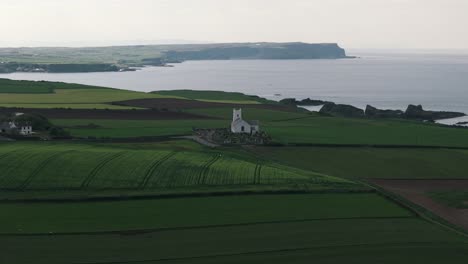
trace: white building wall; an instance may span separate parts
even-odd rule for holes
[[[22,128],[21,126],[20,133],[22,135],[31,135],[32,133],[32,127],[30,126],[23,126]]]
[[[236,133],[251,133],[251,128],[250,124],[243,120],[236,120],[238,121],[234,121],[231,125],[231,132]]]

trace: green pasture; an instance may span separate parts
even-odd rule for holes
[[[295,112],[286,112],[274,110],[246,108],[243,112],[244,118],[248,120],[259,120],[262,129],[272,136],[273,141],[285,144],[351,144],[374,145],[442,146],[459,147],[468,147],[468,130],[447,127],[410,121],[357,119],[350,119],[330,117],[321,117],[314,114]],[[66,127],[74,136],[83,137],[91,136],[98,137],[128,137],[191,134],[192,128],[229,128],[232,114],[232,108],[216,108],[214,109],[205,109],[189,110],[187,112],[221,118],[222,120],[99,120],[80,119],[66,120],[54,120],[54,124]],[[81,127],[93,123],[102,127],[90,129]]]
[[[468,179],[468,150],[432,149],[390,148],[359,148],[309,147],[259,147],[254,149],[254,152],[261,157],[306,170],[310,170],[340,177],[367,178],[410,179]]]
[[[257,96],[246,95],[246,94],[235,92],[213,91],[180,90],[179,90],[169,90],[165,91],[156,91],[151,94],[156,94],[164,96],[177,97],[195,100],[214,102],[239,103],[245,104],[268,103],[273,103],[273,102]]]
[[[165,96],[140,92],[112,89],[57,89],[54,93],[44,94],[46,93],[26,94],[12,93],[2,94],[0,98],[0,104],[7,104],[11,105],[16,104],[52,104],[51,108],[53,108],[53,104],[71,104],[70,108],[75,104],[86,104],[107,103],[126,100],[148,98],[162,98]]]
[[[433,124],[426,124],[414,121],[396,120],[355,119],[349,118],[323,117],[311,117],[309,118],[278,122],[267,122],[263,124],[263,128],[272,136],[275,141],[287,144],[301,143],[324,144],[374,144],[397,145],[418,145],[441,146],[459,146],[468,147],[468,130],[445,127]]]
[[[80,119],[55,119],[51,121],[56,125],[64,127],[68,131],[75,137],[103,137],[120,138],[131,137],[154,136],[181,135],[191,135],[194,127],[201,128],[218,128],[229,127],[231,123],[220,120],[122,120]],[[100,126],[96,128],[86,128],[86,126],[90,124],[94,124]]]
[[[107,88],[69,83],[58,82],[36,81],[31,81],[13,80],[0,78],[0,94],[6,93],[21,94],[36,94],[53,93],[57,89],[109,89]]]
[[[23,104],[13,103],[12,104],[6,103],[1,103],[0,107],[15,108],[20,108],[51,109],[105,109],[120,110],[143,109],[143,108],[134,107],[117,105],[110,104],[106,104],[102,103],[103,104],[95,103],[97,104],[74,103],[72,104],[70,103],[27,103]]]
[[[364,194],[304,194],[282,195],[258,195],[163,199],[104,202],[48,203],[25,204],[21,203],[0,203],[0,210],[10,217],[0,219],[0,233],[34,233],[87,232],[129,230],[162,229],[170,228],[249,224],[271,222],[304,221],[331,219],[355,219],[362,218],[413,217],[410,212],[373,193]]]
[[[298,264],[315,262],[320,263],[397,263],[465,263],[467,259],[468,244],[467,240],[440,227],[416,218],[359,218],[355,219],[328,219],[294,222],[287,222],[196,228],[181,228],[151,232],[124,232],[113,234],[102,234],[23,236],[0,236],[3,253],[0,257],[4,263],[35,263],[39,264],[72,263],[214,263],[292,263]],[[217,215],[215,211],[207,216]]]
[[[0,189],[5,191],[72,190],[155,190],[153,191],[183,188],[214,187],[221,187],[256,186],[260,189],[264,187],[315,190],[343,190],[359,188],[357,184],[341,179],[283,166],[273,163],[261,161],[221,151],[188,151],[176,149],[145,149],[137,150],[115,145],[108,147],[101,145],[34,143],[25,144],[9,143],[1,143],[0,148]]]
[[[455,208],[464,209],[468,209],[468,191],[464,191],[454,190],[452,191],[438,191],[428,192],[428,194],[431,198],[448,206]]]

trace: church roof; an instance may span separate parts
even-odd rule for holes
[[[257,120],[249,120],[251,121],[247,121],[250,125],[254,126],[258,126],[259,125],[259,121]]]

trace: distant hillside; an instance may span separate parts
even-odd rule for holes
[[[169,51],[164,54],[168,60],[178,60],[182,61],[189,60],[218,60],[241,59],[329,59],[346,58],[346,52],[336,44],[318,44],[296,43],[286,43],[282,44],[268,43],[253,43],[251,44],[223,44],[218,46],[205,48],[198,50],[193,50]]]
[[[53,47],[49,48],[0,48],[0,73],[21,72],[90,72],[113,71],[131,70],[131,67],[141,67],[146,65],[163,66],[167,63],[181,62],[189,60],[220,60],[243,59],[331,59],[348,58],[345,51],[336,44],[281,43],[227,43],[223,44],[202,44],[180,45],[149,45],[127,46],[74,48]]]

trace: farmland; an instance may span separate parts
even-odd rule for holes
[[[439,212],[412,200],[416,191],[419,198],[450,205],[454,211],[463,210],[466,197],[464,189],[468,166],[468,130],[405,120],[337,118],[308,112],[239,93],[180,91],[144,93],[67,84],[40,82],[17,83],[0,81],[0,106],[25,107],[0,109],[4,115],[20,111],[48,117],[52,123],[72,133],[73,140],[0,142],[0,209],[6,217],[0,218],[0,263],[312,263],[467,263],[468,242],[461,218],[445,218],[448,223],[434,216]],[[271,135],[275,144],[268,146],[225,146],[209,148],[177,136],[193,134],[192,128],[221,128],[229,126],[233,107],[243,107],[245,120],[260,120],[262,129]],[[426,189],[422,184],[428,181],[436,182],[437,189]],[[445,185],[459,189],[445,189]]]
[[[402,120],[362,119],[327,117],[311,117],[305,119],[284,121],[265,124],[265,130],[272,135],[274,139],[282,143],[331,144],[372,144],[395,145],[409,145],[413,146],[418,145],[441,146],[461,146],[468,147],[468,135],[467,130],[443,127],[431,124],[425,124],[418,122]]]
[[[0,259],[6,263],[14,262],[19,263],[66,263],[71,260],[76,263],[310,263],[311,259],[321,263],[395,263],[409,260],[413,263],[465,263],[467,246],[461,238],[452,235],[437,227],[416,219],[357,219],[353,220],[333,220],[296,223],[270,224],[175,230],[133,235],[112,234],[106,235],[19,236],[15,237],[0,237],[0,242],[5,250]],[[21,254],[23,248],[28,248],[28,254]],[[324,230],[334,230],[334,232],[324,232]],[[82,254],[81,249],[87,253]]]
[[[209,226],[254,224],[258,223],[308,221],[332,219],[389,218],[413,218],[412,213],[396,205],[373,193],[364,193],[360,194],[311,194],[235,196],[165,199],[109,202],[87,202],[66,204],[58,203],[15,204],[15,203],[0,204],[1,211],[13,217],[1,220],[0,234],[12,233],[37,234],[51,232],[55,233],[80,232],[105,232],[123,230],[145,230],[170,229],[183,227],[188,228]],[[81,218],[82,214],[95,216],[91,218]],[[231,206],[225,208],[226,203]]]
[[[468,150],[438,149],[391,148],[369,148],[357,147],[353,148],[321,147],[286,147],[280,148],[266,147],[264,148],[256,148],[255,151],[259,156],[306,170],[312,170],[323,173],[343,177],[359,178],[410,179],[467,179],[468,161]]]
[[[437,201],[439,201],[451,207],[463,209],[468,209],[468,191],[433,191],[428,194],[430,197]]]
[[[5,251],[0,257],[2,261],[20,263],[61,263],[70,261],[80,263],[201,263],[277,263],[292,263],[308,263],[310,259],[331,263],[341,263],[345,258],[367,263],[392,263],[411,259],[415,263],[437,263],[450,257],[450,263],[463,263],[468,245],[466,238],[424,221],[412,213],[377,195],[378,194],[307,194],[211,197],[109,202],[47,203],[26,204],[22,203],[0,203],[0,209],[11,217],[1,219],[0,243]],[[19,248],[30,248],[27,254],[19,254]],[[85,250],[88,254],[81,254],[77,249]]]
[[[412,121],[377,120],[324,117],[298,112],[284,112],[276,110],[244,108],[245,118],[261,120],[262,129],[272,136],[273,141],[284,144],[301,144],[366,145],[434,146],[457,147],[468,147],[468,131],[464,129],[449,128],[431,124],[424,124]],[[212,109],[188,110],[187,113],[223,118],[215,121],[198,121],[194,120],[182,121],[157,121],[153,122],[141,121],[130,121],[122,120],[121,122],[100,120],[56,120],[56,124],[69,127],[73,135],[80,136],[114,137],[118,130],[122,131],[122,136],[140,136],[147,135],[146,129],[129,129],[133,127],[148,128],[152,133],[161,134],[156,131],[163,131],[165,135],[178,135],[182,133],[189,134],[192,127],[220,128],[229,126],[232,108],[216,108]],[[91,122],[106,127],[110,127],[117,130],[102,129],[88,130],[71,128],[75,125],[85,125]]]
[[[235,155],[216,151],[140,150],[134,150],[115,146],[111,148],[102,146],[78,144],[58,144],[38,143],[21,145],[4,143],[0,149],[0,165],[3,169],[0,173],[0,185],[3,190],[18,191],[23,190],[97,190],[106,189],[155,190],[162,189],[195,188],[205,186],[221,187],[232,186],[255,186],[272,188],[276,185],[280,188],[322,190],[350,189],[358,188],[358,185],[346,180],[297,169],[290,168],[272,163],[246,159]]]
[[[234,102],[241,103],[239,102],[256,103],[274,103],[273,101],[269,101],[265,99],[261,98],[257,96],[251,96],[240,93],[231,92],[213,91],[205,91],[183,90],[169,90],[167,91],[162,91],[152,92],[152,94],[156,94],[164,96],[175,97],[196,100],[218,102]]]
[[[117,138],[149,136],[185,135],[192,134],[192,127],[214,128],[227,127],[226,122],[218,120],[163,120],[107,120],[85,119],[54,119],[53,123],[66,128],[73,136],[80,137],[108,137]],[[100,127],[95,128],[87,128],[85,127],[90,124],[95,124]]]

